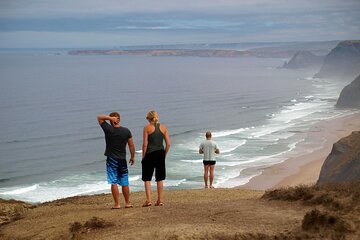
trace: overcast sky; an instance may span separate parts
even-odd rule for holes
[[[113,47],[135,45],[197,43],[277,42],[292,41],[318,41],[356,39],[360,39],[360,0],[237,0],[118,0],[0,0],[0,48],[9,48],[20,47],[24,48],[45,47]]]

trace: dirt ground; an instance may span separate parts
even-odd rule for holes
[[[307,208],[298,204],[273,202],[259,199],[264,192],[236,189],[201,189],[196,190],[165,191],[165,197],[166,201],[164,206],[141,207],[145,197],[143,192],[133,193],[131,199],[134,207],[130,209],[123,208],[118,210],[111,210],[112,199],[110,195],[101,195],[70,198],[47,203],[25,210],[22,216],[18,216],[16,220],[0,227],[0,236],[4,239],[198,239],[206,235],[209,239],[218,236],[232,236],[238,234],[253,236],[260,234],[272,235],[290,232],[299,227]]]
[[[111,239],[210,239],[314,239],[359,239],[360,235],[357,231],[360,225],[359,212],[359,191],[346,191],[342,194],[340,189],[348,188],[341,186],[333,190],[302,187],[282,190],[275,190],[265,197],[263,191],[239,189],[207,189],[185,190],[165,190],[165,205],[161,206],[142,207],[145,197],[144,191],[130,194],[133,208],[112,210],[112,197],[108,194],[89,196],[75,197],[42,204],[35,207],[19,202],[0,201],[0,216],[3,222],[0,228],[0,239]],[[356,189],[359,184],[355,183],[352,189]]]

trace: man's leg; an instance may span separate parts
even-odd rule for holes
[[[129,182],[128,173],[127,164],[125,159],[122,159],[118,162],[120,162],[120,165],[118,171],[118,177],[119,185],[123,186],[122,187],[122,192],[124,197],[125,203],[125,208],[127,208],[132,207],[132,206],[129,199],[130,199],[130,195]]]
[[[210,165],[210,188],[213,188],[214,172],[215,165]]]
[[[119,192],[118,185],[118,161],[112,158],[108,157],[107,156],[106,165],[107,179],[109,184],[111,184],[111,190],[114,201],[114,205],[113,208],[120,208]]]
[[[130,193],[129,186],[122,186],[122,191],[125,201],[125,207],[127,208],[132,207],[132,206],[129,199],[130,197]]]
[[[114,201],[114,205],[113,208],[120,208],[119,194],[119,190],[117,184],[111,184],[111,190]]]
[[[209,165],[204,165],[204,178],[205,188],[208,188],[208,173]]]

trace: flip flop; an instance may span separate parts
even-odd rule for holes
[[[121,209],[121,207],[111,207],[111,210],[116,210]]]
[[[151,202],[147,202],[147,201],[141,206],[144,207],[148,207],[152,206],[152,203]]]
[[[126,206],[124,207],[126,208],[133,208],[133,205],[128,205]]]
[[[155,206],[163,206],[164,205],[163,202],[156,202]]]

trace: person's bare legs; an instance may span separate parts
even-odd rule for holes
[[[151,205],[152,202],[151,197],[151,181],[145,181],[144,183],[145,187],[146,197],[146,201],[143,206]]]
[[[130,193],[129,186],[122,186],[122,192],[124,197],[125,203],[125,207],[128,208],[132,207],[132,206],[129,199],[130,197]]]
[[[205,188],[208,188],[208,173],[209,165],[204,165],[204,178]]]
[[[113,208],[119,208],[121,207],[119,199],[119,190],[117,184],[111,184],[111,190],[114,201],[114,204]]]
[[[210,165],[210,188],[213,188],[214,172],[215,165]]]
[[[158,197],[156,205],[161,206],[163,205],[163,181],[157,181],[157,191]]]

